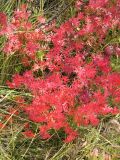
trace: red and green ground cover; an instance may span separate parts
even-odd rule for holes
[[[120,0],[92,0],[86,1],[82,0],[75,1],[65,20],[61,15],[62,24],[53,18],[48,24],[47,18],[44,14],[34,17],[27,4],[22,4],[19,8],[15,10],[11,17],[2,12],[0,14],[0,28],[1,50],[1,100],[1,117],[0,126],[2,134],[1,142],[3,145],[1,148],[1,156],[11,159],[51,159],[55,160],[64,159],[116,159],[120,158],[119,150],[120,138],[119,134],[120,130],[119,116],[120,110]],[[8,142],[12,148],[11,152],[4,153],[3,148],[6,148],[5,137],[12,137]],[[45,156],[38,154],[40,147]],[[10,130],[9,136],[5,135],[8,130]],[[18,151],[22,154],[18,156]],[[22,151],[21,146],[25,147]]]

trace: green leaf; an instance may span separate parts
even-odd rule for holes
[[[44,61],[43,60],[43,59],[45,52],[43,51],[38,51],[36,57],[37,55],[38,60]]]

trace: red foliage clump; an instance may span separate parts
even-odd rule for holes
[[[76,2],[77,10],[76,16],[71,18],[59,27],[54,27],[52,31],[48,32],[49,26],[43,27],[42,30],[33,28],[35,27],[29,21],[29,14],[24,6],[21,10],[15,12],[14,17],[6,30],[7,37],[7,41],[3,50],[8,54],[19,52],[25,59],[25,55],[29,59],[33,60],[34,64],[29,71],[27,71],[21,75],[16,73],[13,77],[11,82],[7,83],[10,88],[14,88],[26,87],[33,95],[33,99],[31,103],[22,108],[27,114],[30,120],[37,123],[40,123],[40,135],[44,138],[50,138],[49,130],[51,129],[58,130],[63,129],[67,135],[65,142],[69,142],[75,139],[78,135],[77,128],[82,125],[86,126],[89,125],[98,126],[100,119],[100,115],[104,116],[110,114],[114,115],[119,113],[118,105],[120,101],[120,96],[119,92],[120,88],[120,73],[114,72],[112,70],[110,62],[111,55],[115,54],[119,55],[119,47],[113,44],[112,48],[111,50],[111,44],[106,46],[106,38],[111,30],[115,31],[120,29],[120,1],[116,0],[115,3],[107,0],[98,0],[100,1],[91,0],[87,3],[80,1]],[[41,49],[43,51],[48,50],[42,59],[38,59],[37,54]],[[42,69],[42,76],[36,78],[34,75],[34,70]],[[33,137],[34,135],[30,130],[23,133],[27,136]],[[76,129],[72,128],[71,124],[69,121],[72,117],[72,123],[76,124]],[[110,102],[112,99],[112,105]],[[114,48],[115,52],[112,50]],[[28,64],[25,60],[24,62]]]

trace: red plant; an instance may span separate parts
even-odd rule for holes
[[[15,12],[14,17],[11,22],[11,24],[8,24],[6,32],[7,36],[7,41],[4,50],[7,54],[18,52],[20,54],[25,56],[29,59],[33,60],[34,64],[29,72],[27,71],[21,75],[17,74],[13,76],[12,81],[7,83],[10,88],[15,88],[26,87],[33,95],[33,99],[31,103],[22,108],[27,114],[30,120],[37,123],[40,123],[40,135],[44,138],[50,138],[49,129],[60,130],[62,127],[67,135],[65,142],[69,142],[75,139],[78,134],[77,131],[77,127],[84,125],[84,126],[91,125],[95,126],[99,124],[100,116],[110,114],[114,115],[119,113],[118,107],[120,100],[119,87],[120,89],[120,73],[114,72],[112,70],[110,61],[111,55],[115,54],[119,55],[119,51],[118,46],[114,45],[108,43],[106,47],[106,39],[109,35],[109,30],[115,31],[120,29],[120,1],[116,0],[115,3],[107,0],[106,1],[99,0],[98,2],[94,0],[90,0],[89,3],[82,2],[82,0],[76,2],[77,10],[76,16],[71,18],[59,27],[54,27],[51,32],[48,30],[49,26],[42,28],[44,32],[39,29],[34,29],[34,26],[29,21],[29,14],[24,6],[21,10]],[[48,50],[47,54],[41,55],[43,57],[39,59],[36,54],[40,51]],[[34,71],[40,69],[42,70],[42,76],[35,78]],[[72,128],[70,121],[71,117],[76,126],[76,129]],[[33,133],[27,131],[24,135],[33,137]],[[113,51],[111,50],[111,46],[113,47]],[[25,60],[24,62],[29,65]]]

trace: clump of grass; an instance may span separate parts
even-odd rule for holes
[[[68,144],[64,144],[57,136],[58,135],[54,133],[52,138],[48,140],[42,140],[38,132],[38,125],[34,124],[36,132],[36,135],[32,139],[24,138],[22,134],[22,133],[24,129],[24,125],[26,121],[22,119],[21,120],[19,116],[15,118],[14,119],[14,123],[8,121],[6,124],[6,128],[5,128],[1,130],[0,139],[0,154],[1,159],[20,160],[26,160],[30,159],[41,160],[77,160],[75,159],[81,160],[86,159],[91,160],[95,159],[96,160],[105,160],[106,157],[111,157],[108,159],[115,160],[119,160],[120,156],[120,139],[119,135],[120,133],[120,129],[119,116],[117,116],[111,120],[107,122],[103,120],[97,128],[94,128],[90,126],[86,128],[87,127],[80,127],[80,136],[73,142]]]

